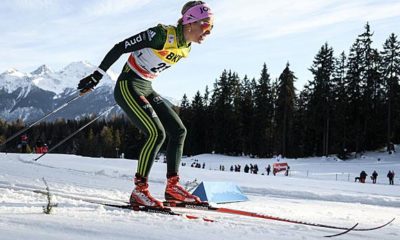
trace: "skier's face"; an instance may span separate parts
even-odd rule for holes
[[[188,24],[188,30],[186,38],[187,41],[191,42],[195,42],[200,44],[204,41],[205,37],[209,35],[210,34],[213,27],[213,19],[211,18],[207,18],[196,22]]]

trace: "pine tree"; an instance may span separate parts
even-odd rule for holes
[[[362,53],[361,44],[358,38],[351,47],[347,63],[347,69],[345,81],[346,89],[346,94],[348,98],[348,108],[347,119],[346,123],[348,127],[347,130],[348,135],[348,139],[353,141],[348,143],[347,147],[347,151],[361,152],[362,134],[362,94],[361,90],[362,84],[362,73],[363,69],[362,64]]]
[[[253,99],[254,91],[251,82],[246,75],[243,80],[241,84],[242,84],[241,89],[242,89],[241,93],[240,120],[242,128],[241,135],[241,140],[240,144],[242,151],[245,155],[250,155],[252,152],[252,147],[254,144],[252,141],[252,126],[254,122],[253,120],[254,110],[254,103]]]
[[[112,144],[113,142],[113,148],[116,150],[117,154],[115,155],[118,159],[119,158],[121,147],[121,136],[120,131],[117,127],[114,132],[113,140]],[[115,119],[115,122],[119,121],[117,120],[119,119]]]
[[[296,99],[294,84],[295,79],[297,79],[292,72],[289,67],[289,62],[286,67],[282,73],[279,78],[279,82],[277,96],[278,94],[277,103],[277,110],[276,115],[277,127],[280,138],[276,141],[279,143],[279,147],[278,152],[284,157],[289,157],[293,156],[293,151],[291,150],[291,146],[294,145],[294,141],[292,133],[293,120],[295,97]]]
[[[109,126],[104,125],[100,133],[99,149],[101,150],[101,156],[104,157],[113,157],[115,156],[114,151],[115,149],[113,143],[113,133],[112,128],[107,127]]]
[[[296,100],[296,105],[295,103],[296,108],[294,120],[294,128],[293,135],[295,136],[297,144],[293,148],[296,153],[296,156],[302,157],[306,156],[310,156],[315,154],[315,139],[314,134],[315,136],[315,130],[312,121],[313,121],[311,112],[309,108],[312,96],[312,92],[308,85],[306,84]]]
[[[229,126],[230,112],[232,110],[231,99],[231,89],[230,89],[228,71],[224,70],[218,81],[216,81],[212,98],[213,110],[214,130],[213,134],[215,142],[215,152],[224,154],[228,152],[227,145],[227,135],[229,130]],[[233,75],[230,71],[229,75]]]
[[[96,153],[95,146],[96,146],[95,143],[96,142],[95,135],[93,129],[89,129],[89,132],[88,132],[86,137],[83,137],[84,141],[84,144],[82,144],[82,152],[81,154],[85,156],[96,156],[95,151]]]
[[[393,141],[400,141],[400,84],[400,43],[397,39],[397,37],[393,32],[385,42],[383,46],[383,51],[381,52],[382,58],[381,71],[383,78],[384,83],[386,90],[386,97],[385,101],[387,111],[386,134],[386,144],[389,151]]]
[[[188,99],[186,94],[184,94],[181,103],[179,110],[179,115],[182,121],[183,125],[187,128],[191,125],[191,122],[193,118],[193,115],[191,111],[190,103]],[[185,143],[184,154],[191,155],[193,154],[193,144],[191,141],[193,140],[191,136],[192,135],[191,128],[187,129],[187,135],[185,141]]]
[[[232,107],[230,114],[230,121],[229,119],[230,126],[228,139],[229,139],[228,147],[230,154],[237,155],[242,154],[243,150],[241,146],[243,129],[244,126],[240,120],[242,115],[242,102],[241,93],[242,91],[241,86],[240,79],[237,73],[233,73],[230,77],[229,83],[230,83],[232,91]]]
[[[6,131],[7,133],[8,124],[6,122],[1,119],[0,120],[0,148],[3,148],[3,145],[2,145],[6,140]]]
[[[259,157],[264,157],[271,156],[273,145],[272,138],[273,140],[273,98],[272,93],[270,76],[268,72],[267,65],[264,63],[261,73],[260,79],[255,87],[254,96],[254,117],[253,119],[255,130],[254,142],[256,143],[256,152]]]
[[[206,86],[205,91],[203,98],[204,112],[204,117],[203,128],[205,132],[204,133],[204,152],[206,153],[210,153],[213,149],[214,141],[212,135],[213,137],[213,113],[211,104],[210,93],[208,87],[209,86]]]
[[[349,141],[347,131],[347,124],[346,119],[349,114],[349,110],[348,103],[349,101],[348,96],[346,93],[347,86],[345,81],[347,69],[347,57],[343,51],[338,58],[335,58],[335,65],[332,82],[333,90],[332,88],[333,110],[332,108],[333,116],[333,121],[332,128],[335,129],[332,133],[333,145],[333,152],[338,153],[342,159],[346,158],[347,146]]]
[[[199,90],[194,97],[194,98],[191,105],[191,113],[193,117],[192,121],[191,119],[190,127],[188,127],[188,135],[191,139],[192,149],[191,155],[195,155],[200,154],[205,152],[205,145],[206,141],[205,137],[206,127],[204,124],[205,118],[205,111],[203,98],[200,93]]]
[[[380,134],[384,131],[381,127],[384,122],[384,115],[382,111],[383,105],[382,78],[379,71],[380,65],[380,57],[378,51],[372,48],[372,38],[373,34],[370,29],[370,25],[367,23],[365,27],[365,32],[359,35],[358,39],[360,43],[361,55],[361,66],[362,70],[361,79],[362,104],[361,106],[362,128],[362,150],[371,150],[377,147],[378,143],[383,136]]]
[[[309,107],[311,111],[313,121],[312,122],[313,128],[314,126],[316,136],[315,143],[317,143],[317,155],[322,155],[327,156],[329,153],[329,139],[332,105],[332,78],[334,67],[333,49],[326,43],[321,47],[314,60],[310,70],[314,76],[314,80],[309,83],[311,89],[312,89],[310,106]]]
[[[189,108],[190,106],[190,104],[186,94],[185,93],[181,101],[180,109],[183,109],[184,110]]]

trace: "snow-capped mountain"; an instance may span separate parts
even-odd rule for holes
[[[14,121],[18,119],[22,119],[27,122],[30,122],[40,118],[45,114],[68,101],[78,94],[76,90],[79,80],[93,72],[97,68],[86,62],[74,62],[59,71],[54,72],[44,64],[31,73],[24,73],[14,69],[10,69],[0,74],[0,118],[9,121]],[[116,79],[116,74],[110,71],[109,75],[104,76],[102,80],[94,91],[80,98],[53,116],[48,120],[53,120],[58,118],[73,119],[77,118],[90,114],[97,114],[105,110],[110,106],[114,104],[113,89]],[[109,113],[113,115],[116,111]]]

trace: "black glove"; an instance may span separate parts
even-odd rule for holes
[[[88,76],[80,80],[77,89],[79,89],[82,94],[86,93],[92,90],[100,81],[103,75],[98,71],[95,71],[95,72]]]

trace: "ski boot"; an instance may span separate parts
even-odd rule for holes
[[[167,184],[165,192],[165,198],[166,202],[182,203],[186,203],[201,204],[202,202],[199,197],[196,196],[188,192],[184,187],[179,184],[179,175],[176,175],[168,177]]]
[[[151,195],[148,189],[148,187],[147,178],[141,177],[137,175],[135,178],[134,183],[135,183],[135,187],[130,197],[130,201],[129,201],[131,205],[134,210],[144,206],[144,207],[149,208],[164,208],[164,206],[162,202],[156,199],[152,196]]]

